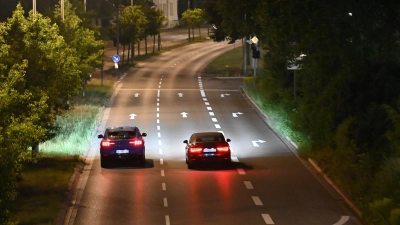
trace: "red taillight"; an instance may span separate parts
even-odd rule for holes
[[[193,153],[197,153],[202,152],[203,148],[195,147],[191,147],[190,149],[189,147],[189,152]]]
[[[131,141],[128,143],[135,145],[143,145],[143,141],[141,140],[133,140],[135,141]]]
[[[108,141],[102,141],[101,144],[103,147],[111,147],[109,146],[116,144],[114,142]]]
[[[217,147],[217,151],[222,152],[228,152],[230,150],[229,147]]]

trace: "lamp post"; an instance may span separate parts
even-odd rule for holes
[[[115,54],[119,55],[119,11],[117,7],[116,7],[114,3],[110,2],[107,0],[106,1],[112,4],[116,11],[117,15],[117,20],[116,35],[116,41],[117,53]]]

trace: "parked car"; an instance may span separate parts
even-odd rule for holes
[[[145,142],[143,138],[148,135],[145,133],[141,133],[138,127],[134,126],[118,126],[116,127],[109,127],[105,129],[104,135],[100,134],[97,138],[102,138],[100,145],[100,155],[101,167],[108,167],[112,161],[113,162],[126,161],[135,163],[138,162],[140,166],[145,166]]]
[[[195,165],[204,164],[215,163],[228,165],[232,162],[231,159],[231,151],[229,143],[231,140],[225,138],[223,134],[219,132],[201,132],[197,133],[193,133],[189,140],[185,140],[182,142],[186,144],[185,148],[186,154],[186,162],[188,166],[188,169],[193,169]]]

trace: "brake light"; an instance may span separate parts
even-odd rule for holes
[[[111,145],[115,145],[115,143],[110,141],[102,141],[101,144],[103,147],[110,147]]]
[[[189,148],[189,151],[192,153],[197,153],[202,152],[203,148],[196,147],[193,147]]]
[[[217,147],[217,151],[226,152],[230,150],[229,147]]]
[[[133,140],[135,141],[131,141],[128,143],[135,145],[143,145],[143,141],[141,140]]]

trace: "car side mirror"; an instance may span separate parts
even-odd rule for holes
[[[183,143],[188,144],[188,140],[184,140]]]
[[[231,142],[231,139],[227,138],[229,139],[226,139],[227,142]]]
[[[101,134],[100,134],[96,137],[100,138],[104,138],[105,137]]]
[[[144,137],[148,136],[147,135],[147,133],[142,133],[141,135]]]

